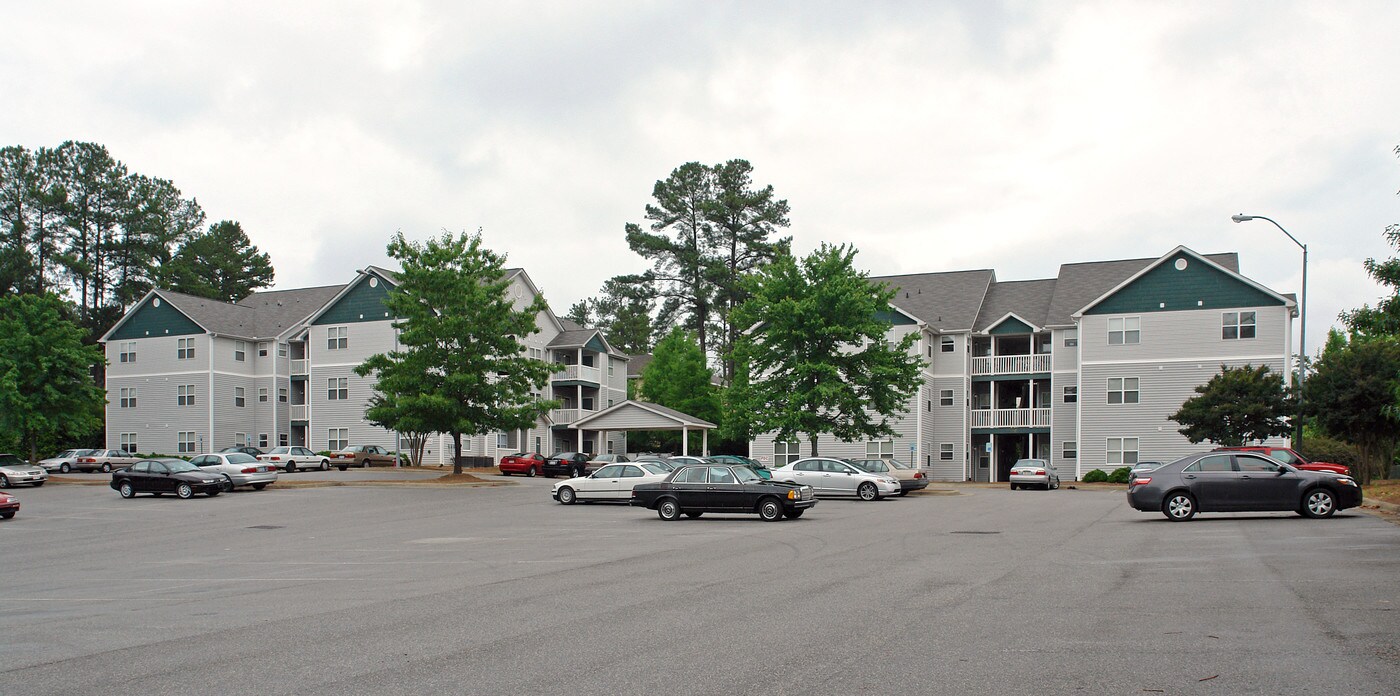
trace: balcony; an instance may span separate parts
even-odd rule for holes
[[[290,375],[308,375],[308,361],[305,359],[294,359],[290,361]]]
[[[568,408],[564,409],[555,409],[550,412],[554,425],[568,425],[582,418],[596,413],[596,410],[590,409],[583,409]]]
[[[602,373],[600,368],[587,366],[579,364],[560,365],[563,369],[552,376],[553,382],[586,382],[596,384],[602,384]]]
[[[290,405],[290,420],[295,421],[304,421],[308,420],[308,407],[306,404]]]
[[[1032,355],[1013,355],[978,357],[972,358],[972,372],[973,376],[984,375],[1031,374],[1051,372],[1051,354],[1034,354]]]
[[[1051,408],[1037,408],[1035,409],[981,409],[971,411],[971,428],[1049,428],[1051,421]]]

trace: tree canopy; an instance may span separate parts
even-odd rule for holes
[[[461,436],[528,428],[557,403],[537,398],[556,366],[525,356],[520,339],[538,331],[535,318],[548,307],[540,295],[528,306],[517,310],[509,296],[509,282],[503,273],[505,258],[483,247],[480,234],[445,234],[422,243],[410,242],[399,232],[388,246],[388,254],[403,266],[384,303],[397,319],[398,347],[391,352],[373,355],[355,369],[361,377],[373,373],[377,379],[376,393],[365,416],[378,426],[406,432],[452,434],[454,446],[454,473],[461,473]]]
[[[1374,336],[1343,343],[1329,340],[1329,346],[1316,362],[1308,379],[1304,384],[1304,411],[1323,432],[1354,444],[1360,449],[1365,465],[1353,471],[1364,485],[1375,475],[1383,475],[1400,440],[1400,420],[1396,407],[1400,390],[1400,336]]]
[[[1206,383],[1195,388],[1196,396],[1187,400],[1169,419],[1182,425],[1179,431],[1193,443],[1209,441],[1225,446],[1241,446],[1249,442],[1262,441],[1270,437],[1287,435],[1290,430],[1290,418],[1295,406],[1281,374],[1272,372],[1268,366],[1254,367],[1250,364],[1236,369],[1222,364],[1221,372]]]
[[[888,308],[894,292],[870,282],[866,274],[854,268],[855,248],[825,245],[800,261],[787,254],[759,270],[748,286],[751,296],[735,311],[735,321],[742,331],[736,349],[736,360],[746,365],[747,379],[733,385],[730,403],[750,416],[749,426],[756,432],[773,432],[779,441],[790,441],[800,434],[810,438],[812,455],[818,454],[818,435],[828,433],[847,441],[893,436],[890,419],[907,411],[909,399],[919,387],[922,361],[911,349],[920,336],[914,331],[891,343],[890,323],[879,318]]]
[[[1400,258],[1394,257],[1380,261],[1368,257],[1363,264],[1369,276],[1379,284],[1389,289],[1390,294],[1378,301],[1376,306],[1364,305],[1360,308],[1342,313],[1341,318],[1353,334],[1364,336],[1400,336]],[[1400,251],[1400,224],[1391,224],[1384,230],[1384,236],[1389,245]],[[1396,146],[1393,151],[1400,156],[1400,146]]]
[[[53,294],[27,294],[0,298],[0,430],[16,433],[29,453],[30,461],[36,461],[38,444],[58,438],[81,439],[102,426],[105,401],[104,390],[93,381],[92,370],[106,361],[99,347],[84,344],[84,331],[69,317],[70,309]]]
[[[227,302],[238,302],[258,289],[273,284],[274,272],[269,255],[253,245],[238,222],[225,220],[211,226],[207,232],[190,239],[182,246],[170,261],[160,268],[159,277],[162,286],[171,290]]]
[[[565,317],[581,325],[595,327],[602,331],[611,346],[631,355],[648,353],[652,350],[655,331],[652,316],[656,301],[646,287],[623,283],[614,277],[605,283],[600,296],[582,300],[572,305]]]

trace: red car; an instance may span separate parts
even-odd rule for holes
[[[499,468],[502,475],[523,474],[529,477],[533,477],[541,473],[545,459],[540,453],[518,452],[502,457]]]
[[[1342,475],[1349,475],[1349,469],[1345,465],[1323,462],[1310,462],[1288,447],[1252,446],[1244,446],[1240,447],[1222,447],[1217,450],[1253,452],[1263,454],[1273,459],[1302,470],[1329,472]]]
[[[20,508],[20,504],[19,500],[5,493],[0,492],[0,519],[9,519],[14,517]]]

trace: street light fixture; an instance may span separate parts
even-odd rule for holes
[[[1307,268],[1308,252],[1307,245],[1302,243],[1277,222],[1267,217],[1240,213],[1232,216],[1232,220],[1237,223],[1255,220],[1264,220],[1272,224],[1285,234],[1293,243],[1302,249],[1302,286],[1300,306],[1299,370],[1298,382],[1300,387],[1298,399],[1298,417],[1295,424],[1295,445],[1301,450],[1303,436],[1302,425],[1303,393],[1301,387],[1305,378],[1307,353],[1305,348],[1306,332],[1307,284]]]

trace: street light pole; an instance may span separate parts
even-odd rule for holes
[[[1306,364],[1307,354],[1305,349],[1306,333],[1307,285],[1307,270],[1308,252],[1307,245],[1302,243],[1277,222],[1265,216],[1247,215],[1240,213],[1232,216],[1232,220],[1237,223],[1253,220],[1264,220],[1272,224],[1285,234],[1290,240],[1302,250],[1302,285],[1300,305],[1299,370],[1298,383],[1299,387],[1298,398],[1298,417],[1295,424],[1295,445],[1301,450],[1303,438],[1302,416],[1303,408],[1303,392],[1302,387],[1306,372]]]

